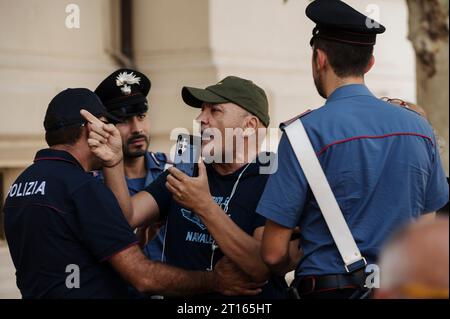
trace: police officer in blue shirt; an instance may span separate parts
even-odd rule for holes
[[[122,121],[116,125],[121,135],[123,146],[125,177],[130,195],[134,195],[152,183],[164,170],[168,162],[165,153],[148,151],[149,143],[148,102],[146,97],[151,89],[151,80],[142,73],[131,69],[119,69],[108,76],[99,84],[95,91],[108,111]],[[157,231],[156,237],[146,244],[143,250],[146,256],[153,260],[163,261],[163,239],[165,234],[164,225],[158,230],[158,225],[153,225],[145,229],[139,230],[138,235],[145,242],[149,234],[150,238]],[[99,177],[103,180],[103,174],[99,173]]]
[[[122,163],[102,162],[90,151],[87,138],[94,125],[88,124],[80,114],[82,107],[104,121],[118,121],[108,113],[97,96],[88,89],[65,89],[51,100],[47,110],[44,123],[49,148],[38,151],[33,164],[24,171],[10,187],[4,207],[5,219],[5,232],[13,262],[16,268],[17,284],[24,298],[124,298],[128,296],[127,282],[141,292],[182,295],[189,293],[217,292],[235,294],[258,293],[253,284],[248,285],[244,277],[220,262],[213,272],[187,271],[148,260],[138,247],[136,237],[125,218],[113,193],[102,183],[88,172],[103,166],[114,166]],[[108,131],[115,130],[113,124],[102,124]]]
[[[448,200],[448,186],[442,167],[433,130],[427,121],[418,114],[407,109],[393,106],[376,98],[364,84],[364,75],[374,64],[373,51],[376,35],[384,32],[385,28],[341,1],[317,0],[307,6],[306,15],[316,23],[311,41],[313,52],[312,62],[314,82],[320,95],[326,99],[325,105],[293,119],[302,121],[330,185],[358,247],[368,263],[375,263],[385,239],[398,227],[442,207]],[[295,285],[301,298],[351,298],[364,283],[363,269],[350,274],[346,271],[339,253],[288,139],[284,133],[281,139],[278,151],[278,171],[270,177],[256,211],[267,219],[262,246],[262,258],[275,273],[289,262],[288,244],[293,228],[298,225],[301,230],[301,244],[304,255],[297,267]]]

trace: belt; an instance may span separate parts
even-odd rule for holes
[[[296,278],[293,283],[293,285],[297,290],[299,295],[302,296],[314,293],[336,290],[345,289],[359,289],[364,287],[365,280],[366,276],[363,268],[360,270],[350,274],[325,275],[323,276],[308,276]]]

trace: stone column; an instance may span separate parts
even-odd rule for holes
[[[151,150],[156,151],[168,151],[173,142],[168,137],[173,128],[182,127],[192,130],[192,120],[198,115],[198,110],[186,106],[183,102],[181,96],[181,88],[185,85],[202,87],[217,81],[218,77],[211,50],[210,19],[211,2],[206,0],[187,1],[179,0],[138,0],[133,2],[133,32],[134,54],[137,67],[147,75],[152,80],[152,87],[149,95],[151,136]]]

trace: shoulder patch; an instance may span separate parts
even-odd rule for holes
[[[304,116],[314,111],[313,109],[309,109],[304,112],[287,121],[283,122],[280,124],[280,128],[282,129],[287,126]]]

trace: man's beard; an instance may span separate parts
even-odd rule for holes
[[[141,135],[135,135],[131,137],[127,140],[126,144],[123,145],[123,153],[125,158],[136,158],[145,155],[148,149],[149,145],[149,139],[147,136],[143,135],[139,134]],[[132,147],[131,143],[137,139],[145,139],[146,147],[143,148],[135,151],[131,151],[130,148]]]
[[[319,94],[322,98],[327,99],[327,98],[323,84],[323,82],[321,78],[320,74],[315,74],[317,75],[313,76],[314,80],[314,83]]]

